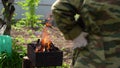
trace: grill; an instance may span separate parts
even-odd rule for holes
[[[32,64],[32,66],[46,67],[49,66],[62,66],[63,58],[63,51],[62,51],[57,47],[53,45],[55,44],[51,43],[50,49],[48,51],[45,46],[44,48],[44,51],[41,52],[40,50],[42,46],[42,43],[41,45],[39,38],[38,41],[34,42],[31,43],[27,45],[27,53],[28,57]],[[37,53],[36,51],[36,47],[37,49],[39,45],[39,49]]]

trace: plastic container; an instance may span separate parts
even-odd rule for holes
[[[12,40],[10,36],[6,35],[0,35],[0,53],[5,52],[9,53],[7,54],[10,55],[11,55],[12,51]]]

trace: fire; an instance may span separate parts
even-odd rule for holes
[[[50,45],[52,42],[51,43],[48,31],[48,27],[52,26],[51,25],[50,23],[46,23],[46,26],[44,28],[42,33],[41,44],[40,46],[36,48],[35,52],[40,52],[38,51],[43,52],[47,50],[48,52],[50,48]]]

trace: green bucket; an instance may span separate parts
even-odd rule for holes
[[[12,53],[12,38],[10,36],[6,35],[0,35],[0,53],[5,52],[9,54],[7,55],[11,55]]]

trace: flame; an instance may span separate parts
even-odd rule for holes
[[[39,46],[39,48],[38,46],[35,50],[36,54],[38,52],[43,52],[44,50],[44,48]]]
[[[50,39],[48,31],[48,27],[51,26],[50,23],[46,23],[46,26],[43,28],[41,41],[41,47],[37,47],[35,51],[36,52],[44,52],[46,47],[47,51],[49,51],[51,42]]]
[[[46,44],[50,42],[50,38],[48,32],[47,33],[47,28],[44,28],[43,30],[41,43],[43,44],[41,45],[45,45],[43,46],[48,45]]]

